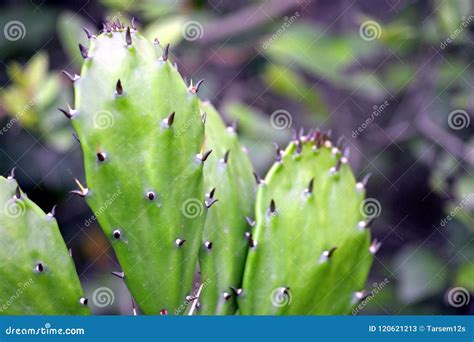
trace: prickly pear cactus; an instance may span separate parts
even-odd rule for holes
[[[90,314],[74,265],[63,240],[53,214],[46,214],[20,190],[16,181],[13,177],[5,178],[0,176],[0,314],[9,315],[77,315]]]
[[[203,236],[200,254],[200,267],[203,286],[199,301],[200,305],[198,313],[205,315],[227,315],[234,314],[237,308],[236,298],[241,286],[242,278],[248,247],[245,233],[251,229],[245,217],[253,217],[255,193],[255,189],[251,163],[239,142],[235,130],[231,127],[227,128],[212,104],[202,103],[201,110],[206,113],[206,148],[214,150],[204,168],[205,189],[209,192],[206,201],[207,206],[212,206],[207,215]]]
[[[97,215],[101,227],[110,240],[123,270],[113,274],[124,278],[143,314],[174,314],[185,301],[191,289],[205,217],[203,178],[203,164],[210,152],[202,150],[204,130],[196,93],[200,83],[188,88],[175,68],[167,61],[168,49],[149,42],[132,27],[125,27],[120,24],[106,24],[103,32],[96,37],[90,34],[90,48],[80,46],[81,54],[85,58],[80,77],[72,77],[75,90],[75,108],[65,112],[70,116],[83,149],[87,186],[81,186],[75,193],[86,198],[88,204]]]
[[[311,133],[290,143],[284,152],[278,150],[276,162],[258,187],[256,203],[256,226],[251,239],[244,277],[242,294],[238,297],[240,314],[251,315],[263,315],[284,314],[288,315],[347,314],[360,297],[372,262],[372,256],[369,250],[370,238],[360,206],[364,199],[364,185],[356,182],[345,157],[338,148],[333,146],[326,136],[319,133]]]

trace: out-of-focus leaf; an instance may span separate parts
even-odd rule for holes
[[[31,55],[33,49],[39,49],[46,45],[53,35],[54,25],[54,19],[56,15],[55,9],[43,4],[40,12],[31,6],[9,6],[0,8],[0,28],[2,28],[2,39],[0,39],[0,59],[23,53]]]
[[[439,293],[444,289],[447,279],[447,270],[440,258],[434,253],[425,247],[415,246],[408,246],[399,251],[394,260],[395,275],[397,279],[397,293],[400,300],[406,304],[417,302]]]
[[[82,17],[77,13],[66,11],[59,16],[57,23],[57,31],[62,47],[69,57],[68,60],[74,63],[74,65],[78,68],[82,65],[83,59],[80,54],[78,48],[79,42],[85,46],[89,45],[87,37],[82,27],[85,27],[94,32],[95,28],[94,24]]]
[[[180,1],[158,0],[119,0],[121,1],[113,0],[101,0],[101,2],[111,10],[116,10],[125,12],[129,12],[133,10],[135,12],[140,13],[140,17],[151,20],[159,18],[176,12],[181,10],[185,8],[188,2],[189,1]]]
[[[457,272],[454,283],[455,286],[460,286],[465,288],[472,293],[474,293],[474,265],[469,263],[467,263],[460,266]]]
[[[270,122],[270,116],[267,116],[256,109],[247,106],[241,103],[234,102],[226,104],[223,112],[227,114],[228,119],[231,121],[237,119],[238,123],[238,131],[241,142],[247,149],[250,157],[256,170],[259,172],[267,171],[265,170],[274,159],[275,151],[271,142],[276,142],[284,146],[290,138],[291,134],[289,129],[279,130],[273,128]]]
[[[263,53],[271,59],[286,67],[298,66],[310,74],[320,77],[340,87],[352,89],[354,86],[359,87],[360,75],[354,75],[354,81],[350,81],[352,76],[345,71],[351,66],[360,64],[363,59],[373,56],[380,50],[381,44],[376,40],[366,41],[358,34],[354,33],[350,33],[343,36],[333,36],[317,28],[308,24],[294,24],[290,28],[279,36],[271,40],[268,40],[263,44],[264,48]],[[373,81],[369,86],[372,91],[376,85]],[[364,88],[360,87],[360,91],[364,91]],[[370,81],[368,77],[365,81]]]
[[[281,95],[289,98],[296,102],[300,102],[304,103],[317,119],[322,120],[328,115],[328,108],[319,91],[316,87],[312,87],[306,80],[297,73],[288,68],[273,64],[269,64],[264,70],[263,75],[264,79],[268,85],[274,89],[274,91]]]
[[[446,1],[440,0],[436,0],[434,5],[436,9],[436,17],[438,21],[438,24],[444,35],[449,36],[452,34],[461,34],[462,28],[462,23],[472,12],[472,1],[466,0]]]
[[[188,16],[177,15],[175,16],[166,18],[166,19],[156,21],[148,26],[145,31],[144,34],[148,39],[153,41],[156,37],[162,46],[169,44],[176,45],[183,40],[183,32],[182,34],[183,26],[187,22]]]

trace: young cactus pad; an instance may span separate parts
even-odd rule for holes
[[[206,148],[214,150],[204,168],[205,189],[209,192],[206,200],[207,206],[212,206],[207,215],[203,236],[200,254],[200,263],[201,277],[203,285],[200,300],[199,314],[208,315],[216,314],[221,315],[235,314],[237,308],[236,297],[242,281],[242,277],[248,248],[248,242],[244,236],[251,228],[245,217],[253,217],[255,193],[255,182],[252,174],[253,170],[249,159],[239,142],[235,130],[231,127],[227,128],[218,113],[212,105],[206,102],[202,104],[201,110],[206,113]]]
[[[314,133],[290,143],[285,151],[277,151],[277,160],[258,187],[256,203],[256,224],[244,274],[243,291],[238,300],[240,313],[247,315],[262,315],[285,314],[290,315],[347,314],[361,294],[372,262],[372,256],[369,251],[370,233],[365,227],[363,213],[360,208],[365,196],[363,186],[356,184],[346,157],[321,134]]]
[[[159,45],[151,43],[133,29],[116,24],[107,24],[102,34],[90,37],[90,48],[81,47],[81,53],[85,59],[79,79],[74,80],[75,96],[75,108],[68,111],[81,143],[84,156],[87,187],[82,186],[75,193],[84,196],[97,217],[101,227],[111,242],[123,270],[114,273],[123,278],[143,313],[149,314],[168,313],[173,314],[186,300],[192,286],[206,212],[204,204],[203,164],[210,151],[202,151],[204,128],[199,108],[196,87],[187,87],[178,72],[167,60],[167,48],[158,56]]]
[[[20,190],[16,181],[13,177],[5,178],[0,176],[0,314],[5,315],[75,315],[90,314],[74,265],[63,240],[53,214],[46,214]]]

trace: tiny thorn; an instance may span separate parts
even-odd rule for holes
[[[209,156],[212,152],[212,150],[210,150],[208,151],[203,154],[198,154],[198,159],[199,159],[203,162],[205,162]]]
[[[271,214],[275,214],[276,212],[276,205],[274,200],[272,199],[271,198],[270,207],[269,205],[270,212]]]
[[[69,192],[72,194],[73,194],[77,195],[81,197],[85,197],[87,195],[88,191],[88,189],[83,186],[76,177],[75,180],[75,181],[79,188],[79,190],[74,190]]]
[[[256,222],[249,217],[247,216],[246,215],[245,219],[248,224],[252,227],[254,227]]]
[[[63,109],[59,108],[57,108],[60,112],[64,114],[68,119],[71,119],[72,117],[72,115],[67,111]]]
[[[211,206],[217,202],[218,200],[219,199],[211,198],[210,199],[205,201],[205,205],[207,209],[208,207],[208,209],[212,207]]]
[[[78,134],[72,133],[72,135],[75,139],[76,141],[77,139],[77,142],[81,143],[80,142],[79,137],[76,135]]]
[[[69,256],[72,257],[72,248],[69,248]]]
[[[265,184],[264,183],[264,181],[254,170],[253,174],[255,178],[257,185]]]
[[[98,152],[96,155],[98,161],[100,162],[104,162],[106,160],[107,156],[108,155],[104,152]]]
[[[314,176],[310,181],[308,187],[305,191],[309,195],[313,193],[314,185]]]
[[[213,198],[215,193],[216,188],[215,187],[209,192],[208,196],[209,198]]]
[[[79,303],[83,306],[87,306],[88,302],[88,299],[84,297],[81,297],[79,301]]]
[[[164,47],[163,52],[161,58],[161,60],[166,62],[168,60],[169,54],[169,50],[170,44],[168,44]]]
[[[120,79],[119,78],[116,84],[116,94],[120,96],[121,95],[123,94],[123,89],[122,84]]]
[[[156,197],[156,196],[155,192],[151,191],[148,191],[146,194],[146,198],[151,201],[153,201]]]
[[[130,27],[127,27],[126,34],[126,42],[127,46],[130,46],[132,44],[132,40],[131,36]]]
[[[15,173],[16,167],[13,167],[10,172],[9,176],[6,178],[10,180],[12,179],[15,179]]]
[[[35,267],[35,271],[38,273],[40,273],[44,272],[44,267],[42,263],[40,262],[41,263],[37,263]]]
[[[132,297],[132,310],[133,316],[137,316],[138,314],[136,306],[134,301]]]
[[[236,119],[238,118],[234,119],[231,125],[227,127],[227,131],[231,133],[235,133],[237,132],[238,124],[238,119]]]
[[[256,243],[251,237],[249,240],[249,246],[250,248],[254,248],[256,247]]]
[[[53,218],[51,217],[55,217],[56,213],[56,209],[57,205],[54,205],[51,210],[47,215],[47,216]]]
[[[221,160],[222,163],[227,164],[228,162],[230,150],[227,150],[224,155],[222,159]]]
[[[76,80],[80,79],[80,76],[76,74],[72,75],[68,72],[64,70],[62,70],[62,72],[71,82],[75,82]]]
[[[121,231],[119,229],[115,229],[113,232],[113,234],[112,234],[115,239],[119,240],[121,237]]]
[[[227,292],[224,292],[223,295],[224,300],[227,301],[231,298],[231,294]]]
[[[365,187],[366,187],[369,180],[371,176],[371,173],[368,173],[368,174],[364,176],[361,182],[364,186]]]
[[[111,272],[111,274],[121,279],[124,279],[125,275],[125,273],[123,272],[122,272],[115,271]]]
[[[19,186],[17,186],[15,192],[15,196],[17,199],[21,199],[21,191]]]
[[[131,28],[134,30],[136,30],[136,25],[135,21],[136,21],[135,17],[132,17],[131,22]]]
[[[209,241],[206,241],[204,244],[205,248],[209,250],[211,250],[213,245],[213,243]]]
[[[206,112],[203,112],[201,116],[201,119],[204,126],[206,124],[207,116]]]
[[[163,308],[160,312],[160,315],[167,315],[167,310]]]
[[[328,261],[330,259],[337,248],[338,247],[334,247],[329,250],[323,252],[320,257],[320,263],[322,263]]]
[[[302,141],[298,141],[296,150],[296,154],[297,156],[301,154],[303,146],[301,142]]]
[[[84,32],[85,32],[88,39],[90,39],[94,37],[94,36],[91,32],[87,27],[83,27]]]
[[[375,255],[381,247],[382,243],[380,242],[376,239],[374,239],[371,244],[369,248],[369,252],[373,255]]]
[[[245,237],[247,240],[251,240],[252,238],[252,233],[250,232],[245,232]]]
[[[198,92],[200,87],[204,81],[204,79],[202,79],[198,81],[195,87],[195,93],[196,93]]]
[[[282,152],[279,146],[275,141],[273,144],[275,148],[275,158],[277,162],[281,162],[282,160]]]
[[[173,124],[175,116],[175,112],[173,112],[165,119],[166,121],[166,125],[169,127],[171,127]]]
[[[87,59],[88,57],[88,50],[84,45],[80,44],[79,43],[79,48],[81,55],[84,59]]]
[[[240,296],[243,292],[243,290],[244,289],[240,288],[231,287],[231,288],[236,295],[236,296]]]
[[[175,240],[175,244],[179,247],[182,247],[184,244],[186,240],[185,240],[178,238]]]
[[[353,303],[357,303],[365,299],[368,295],[368,293],[364,290],[356,292],[355,292],[353,296]]]

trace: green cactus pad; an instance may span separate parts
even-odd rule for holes
[[[0,177],[0,314],[5,315],[84,315],[90,312],[71,258],[61,235],[55,218],[50,214],[46,214],[20,190],[15,179]]]
[[[245,217],[253,217],[255,193],[255,182],[252,174],[253,170],[249,159],[239,142],[236,133],[231,127],[227,128],[214,107],[208,103],[203,103],[201,109],[206,115],[206,149],[213,149],[213,153],[209,158],[204,167],[205,188],[212,196],[208,195],[207,200],[208,205],[212,205],[207,215],[200,254],[200,266],[203,285],[198,313],[205,315],[227,315],[234,314],[237,308],[236,303],[237,292],[241,285],[243,273],[248,247],[248,243],[245,237],[245,232],[251,229]]]
[[[345,156],[327,140],[326,136],[318,133],[313,133],[291,142],[284,152],[278,152],[278,160],[258,187],[256,203],[256,224],[246,265],[243,284],[243,291],[238,300],[240,313],[247,315],[253,314],[264,315],[284,314],[288,315],[347,314],[361,295],[372,261],[372,256],[369,251],[370,235],[364,224],[364,213],[361,209],[365,194],[363,184],[356,183]]]
[[[107,23],[104,33],[92,38],[90,49],[80,48],[85,59],[80,78],[74,81],[75,93],[75,108],[69,112],[83,149],[87,184],[88,189],[80,189],[77,194],[84,196],[97,217],[102,229],[110,240],[123,270],[126,283],[143,314],[174,313],[182,306],[191,290],[206,212],[204,204],[203,162],[209,154],[201,150],[204,138],[204,130],[195,87],[188,88],[177,71],[167,60],[167,50],[161,58],[157,54],[158,46],[149,42],[134,30]]]

